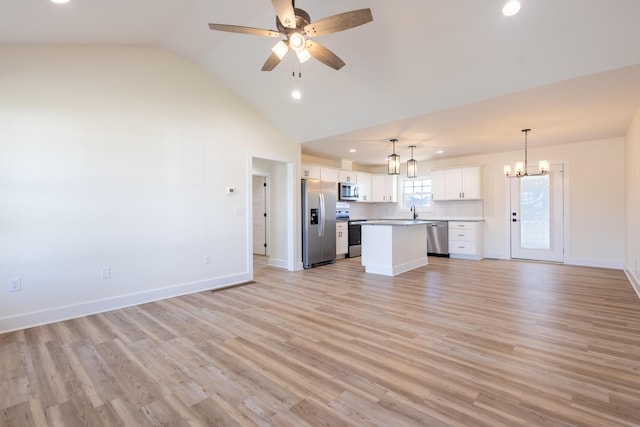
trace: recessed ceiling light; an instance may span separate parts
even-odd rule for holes
[[[67,3],[70,1],[68,0],[49,0],[52,2],[58,4],[62,4]]]
[[[512,16],[516,14],[517,14],[521,7],[520,2],[515,0],[511,0],[505,4],[502,11],[505,16]]]
[[[439,150],[435,153],[439,154],[443,154],[444,152],[444,150]]]
[[[349,151],[350,153],[354,153],[358,150],[354,149],[350,149]]]
[[[301,92],[298,90],[293,90],[291,94],[292,98],[297,99],[295,100],[300,100],[302,96]]]

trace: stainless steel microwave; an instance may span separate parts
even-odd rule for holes
[[[339,200],[348,201],[358,201],[358,188],[356,183],[348,182],[339,182],[338,185],[338,196]]]

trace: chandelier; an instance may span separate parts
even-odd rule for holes
[[[541,160],[539,163],[538,172],[534,173],[528,173],[527,135],[532,129],[523,129],[521,130],[525,135],[525,139],[524,162],[517,162],[514,169],[512,174],[512,169],[510,165],[504,165],[504,174],[509,178],[520,178],[526,176],[535,176],[547,174],[549,170],[549,163],[545,160]]]

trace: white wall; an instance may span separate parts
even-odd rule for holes
[[[250,278],[248,205],[251,171],[249,158],[255,154],[294,165],[299,164],[299,148],[196,65],[164,51],[150,48],[90,47],[0,47],[0,248],[0,332],[173,295],[242,282]],[[22,292],[7,293],[9,280],[21,277]],[[111,267],[111,279],[100,280],[101,267]],[[237,187],[237,196],[226,196],[226,186]],[[204,265],[203,256],[209,254],[213,259],[212,265]]]
[[[640,171],[640,108],[636,113],[625,139],[625,184],[626,216],[625,220],[626,226],[626,250],[625,269],[629,277],[633,283],[637,293],[640,297]]]

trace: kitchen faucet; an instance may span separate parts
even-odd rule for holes
[[[413,213],[413,218],[414,220],[417,219],[418,215],[416,210],[415,205],[411,205],[410,211],[414,212]]]

